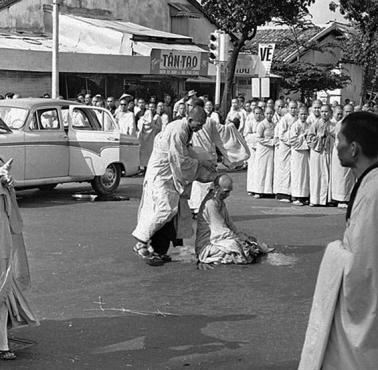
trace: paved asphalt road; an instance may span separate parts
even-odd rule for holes
[[[77,192],[91,191],[88,185],[64,185],[49,193],[30,190],[19,193],[33,283],[33,288],[28,294],[41,322],[39,327],[17,329],[11,333],[12,337],[36,344],[18,351],[18,360],[1,364],[1,369],[206,369],[246,369],[261,370],[296,369],[305,332],[317,271],[326,243],[341,237],[344,225],[344,212],[336,208],[322,208],[296,207],[269,199],[254,200],[247,196],[245,189],[246,172],[232,173],[235,182],[234,191],[228,201],[229,210],[237,226],[276,246],[277,251],[258,264],[246,266],[222,266],[210,271],[197,270],[189,247],[172,252],[175,262],[159,267],[148,267],[132,253],[133,239],[130,235],[135,223],[141,191],[142,178],[124,178],[119,193],[130,196],[130,201],[91,202],[73,200],[72,195]],[[194,240],[187,240],[185,244],[192,247]]]

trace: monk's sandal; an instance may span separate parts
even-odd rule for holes
[[[135,246],[134,245],[133,250],[139,257],[144,258],[149,258],[151,254],[150,253],[148,249],[148,245],[141,242],[137,242]]]

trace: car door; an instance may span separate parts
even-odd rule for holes
[[[69,172],[69,157],[68,136],[64,130],[60,115],[57,107],[42,107],[31,112],[25,130],[25,180],[32,180],[54,178],[67,177]]]
[[[88,107],[80,105],[73,105],[69,107],[69,128],[68,132],[70,153],[70,167],[69,172],[71,177],[79,177],[103,175],[109,163],[119,162],[120,135],[117,129],[110,131],[105,131],[100,122],[101,116],[106,118],[107,111],[102,108]],[[107,122],[103,119],[102,122]]]

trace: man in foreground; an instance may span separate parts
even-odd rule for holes
[[[191,183],[195,180],[211,181],[217,176],[212,161],[196,159],[195,153],[188,147],[193,133],[201,129],[207,118],[205,111],[200,107],[196,106],[191,111],[188,118],[172,122],[155,139],[154,145],[147,169],[143,185],[143,193],[138,214],[138,223],[132,235],[138,240],[133,249],[139,256],[145,259],[149,265],[161,265],[171,259],[166,254],[169,248],[170,242],[177,239],[190,237],[192,233],[191,215],[185,195],[189,191]]]
[[[378,230],[377,226],[378,214],[378,116],[369,112],[355,112],[346,116],[342,122],[338,137],[337,151],[342,166],[351,168],[357,180],[352,192],[346,215],[346,228],[343,239],[330,243],[327,248],[321,264],[299,369],[304,370],[320,369],[325,370],[371,370],[377,368],[378,358],[378,299]]]
[[[214,181],[214,185],[205,198],[201,205],[198,215],[198,219],[195,247],[196,255],[200,264],[228,264],[232,263],[239,264],[246,264],[255,262],[258,256],[264,253],[272,252],[273,248],[269,248],[263,243],[259,244],[256,239],[238,231],[236,227],[233,223],[229,215],[224,201],[230,194],[233,188],[233,184],[232,179],[226,174],[218,176]]]

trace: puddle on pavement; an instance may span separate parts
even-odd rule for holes
[[[187,263],[192,263],[197,261],[195,254],[195,251],[193,246],[188,245],[188,246],[179,247],[173,248],[171,254],[172,260],[176,262]]]
[[[298,257],[297,257],[293,255],[286,255],[282,253],[278,252],[273,252],[266,255],[268,256],[263,257],[261,263],[264,264],[268,264],[274,266],[292,266],[298,261]]]

